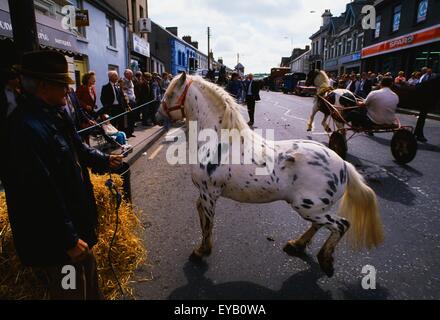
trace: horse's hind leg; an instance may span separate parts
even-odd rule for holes
[[[194,258],[201,258],[210,254],[212,247],[212,232],[215,212],[214,209],[215,202],[205,201],[200,197],[197,202],[197,208],[200,220],[200,222],[203,238],[200,247],[194,250],[191,257]]]
[[[332,277],[334,273],[333,260],[333,254],[336,246],[342,237],[347,231],[350,225],[348,221],[340,217],[335,215],[328,214],[324,216],[326,221],[324,226],[329,229],[331,233],[329,237],[321,249],[318,254],[318,261],[322,270],[328,277]]]
[[[314,118],[316,115],[316,114],[319,110],[318,106],[315,104],[314,104],[312,113],[310,117],[309,121],[307,125],[307,131],[311,131],[313,126]]]
[[[316,223],[313,223],[311,227],[299,238],[295,240],[291,240],[287,242],[287,243],[283,249],[287,254],[294,256],[299,256],[303,255],[307,245],[309,244],[316,232],[323,226]]]
[[[321,124],[322,124],[323,127],[326,132],[330,132],[332,131],[327,121],[327,120],[329,116],[330,115],[326,114],[325,115]]]

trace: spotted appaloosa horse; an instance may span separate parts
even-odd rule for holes
[[[269,146],[274,158],[270,159],[268,152],[254,155],[251,164],[222,164],[225,156],[229,159],[229,152],[225,155],[219,143],[215,153],[216,164],[211,163],[192,165],[192,179],[200,194],[197,203],[203,237],[201,245],[193,251],[192,258],[201,258],[211,253],[212,245],[212,233],[216,202],[221,196],[245,203],[268,203],[280,200],[284,200],[305,219],[313,224],[299,239],[289,241],[283,249],[289,254],[296,255],[303,253],[307,245],[318,230],[323,226],[332,232],[318,254],[318,260],[323,271],[330,277],[334,272],[332,255],[338,242],[348,230],[353,246],[370,248],[379,245],[383,240],[382,225],[374,191],[366,185],[362,177],[351,164],[340,158],[336,153],[317,142],[297,140],[281,141],[269,141],[251,130],[240,112],[240,106],[221,88],[198,77],[188,76],[184,73],[172,81],[164,96],[161,106],[156,116],[159,121],[168,118],[175,121],[181,120],[186,117],[187,121],[198,121],[198,131],[208,128],[214,129],[220,139],[221,129],[237,129],[243,134],[240,142],[240,154],[243,155],[248,145],[242,141],[247,138],[259,144]],[[271,159],[275,167],[264,177],[255,174],[257,168],[264,168]],[[339,215],[327,211],[342,197],[339,209]],[[209,150],[204,149],[205,145],[198,142],[199,154],[209,156]]]
[[[321,70],[313,70],[309,72],[306,81],[306,85],[309,86],[314,85],[317,89],[317,95],[314,102],[313,110],[307,125],[307,132],[312,130],[314,118],[317,112],[320,111],[324,114],[322,125],[327,132],[331,132],[331,129],[328,124],[327,120],[330,115],[330,110],[328,105],[321,99],[317,96],[320,96],[324,98],[339,109],[356,106],[356,99],[351,91],[344,89],[333,89],[330,85],[329,79],[325,72]],[[334,120],[338,129],[343,128],[344,124],[335,117]],[[340,113],[343,117],[343,112]]]

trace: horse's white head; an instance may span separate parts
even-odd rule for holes
[[[311,85],[318,87],[326,86],[330,86],[330,82],[328,77],[325,72],[326,71],[320,70],[313,70],[309,72],[309,73],[306,80],[306,85],[309,86],[313,86]]]
[[[177,121],[185,119],[185,111],[184,107],[187,94],[192,81],[186,74],[184,71],[180,76],[173,79],[165,93],[160,107],[156,115],[156,119],[159,123],[163,122],[164,118],[167,118],[172,121]]]

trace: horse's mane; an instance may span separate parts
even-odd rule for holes
[[[326,87],[330,87],[330,80],[327,75],[325,71],[321,70],[320,69],[318,77],[319,75],[321,78],[322,83],[321,86],[326,85]]]
[[[208,95],[211,97],[214,102],[214,106],[221,109],[219,111],[223,113],[222,124],[222,129],[236,129],[240,131],[250,128],[240,112],[245,109],[239,105],[232,96],[221,87],[215,84],[205,80],[198,76],[192,76],[193,83],[199,84],[201,89]]]

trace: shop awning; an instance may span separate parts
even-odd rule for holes
[[[77,43],[76,36],[69,32],[61,29],[61,23],[60,25],[60,29],[56,29],[37,22],[37,29],[39,41],[40,46],[44,47],[48,47],[56,49],[66,53],[74,54],[78,54]],[[13,33],[12,26],[9,13],[0,9],[0,38],[8,38],[13,39]]]

